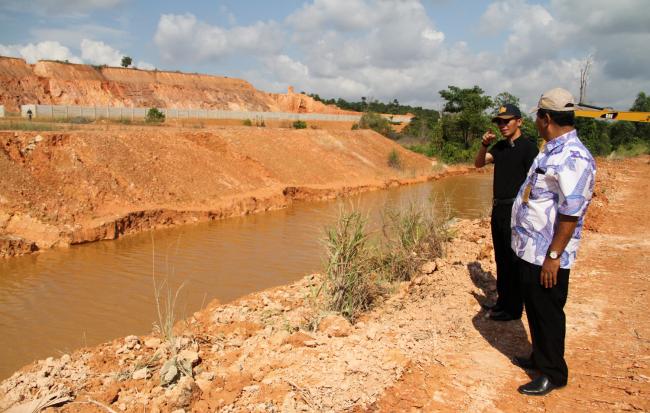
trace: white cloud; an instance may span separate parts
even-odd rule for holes
[[[80,46],[83,60],[87,63],[97,65],[119,66],[121,64],[121,60],[124,55],[119,51],[100,41],[95,41],[87,39],[83,39]]]
[[[157,68],[154,65],[144,61],[139,61],[134,65],[133,66],[139,69],[146,70],[153,70]]]
[[[174,62],[180,59],[195,63],[209,61],[217,61],[229,55],[251,53],[264,56],[276,54],[281,50],[283,43],[283,34],[277,23],[272,22],[266,23],[261,21],[249,26],[238,26],[228,29],[208,24],[197,19],[193,14],[188,13],[182,15],[166,14],[161,16],[154,39],[164,60]]]
[[[107,9],[113,8],[121,4],[125,0],[32,0],[27,2],[20,0],[4,0],[0,6],[0,8],[20,12],[25,12],[45,16],[49,15],[75,17],[79,17],[94,10]]]
[[[64,28],[37,28],[30,31],[30,34],[34,37],[36,41],[44,41],[46,40],[57,41],[69,47],[77,47],[79,44],[79,39],[87,38],[94,39],[107,39],[124,41],[128,35],[125,31],[95,24],[86,24],[76,25],[68,25]]]
[[[72,63],[82,63],[82,60],[76,56],[74,56],[68,48],[55,41],[44,41],[37,43],[30,43],[23,45],[0,45],[0,55],[3,55],[15,57],[20,57],[24,59],[29,63],[34,63],[40,60],[53,60],[68,61]]]

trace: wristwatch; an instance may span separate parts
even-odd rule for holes
[[[549,250],[547,254],[547,257],[554,260],[558,259],[560,256],[562,254],[554,250]]]

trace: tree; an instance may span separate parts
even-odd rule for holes
[[[481,134],[489,125],[489,118],[484,114],[485,110],[492,106],[492,101],[491,97],[482,95],[485,93],[478,85],[471,88],[461,88],[454,86],[448,86],[448,90],[442,90],[438,93],[447,101],[443,109],[446,112],[457,114],[450,120],[452,121],[449,130],[458,129],[460,133],[461,140],[464,144],[466,149],[470,147],[473,139]],[[454,136],[450,136],[445,133],[445,140],[453,139]]]
[[[161,111],[156,108],[152,108],[147,111],[145,118],[146,123],[161,123],[165,121],[165,114]]]
[[[495,113],[498,109],[506,104],[510,104],[514,105],[518,107],[520,106],[520,99],[517,97],[506,91],[500,93],[494,98],[494,102],[493,106]]]
[[[642,112],[650,112],[650,96],[646,95],[644,92],[640,92],[634,102],[629,111]],[[647,143],[650,143],[650,124],[648,123],[637,122],[635,126],[636,130],[636,135]]]
[[[126,68],[132,64],[132,58],[128,56],[123,56],[121,62],[121,67],[122,65],[125,69]]]

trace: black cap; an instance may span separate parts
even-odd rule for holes
[[[496,115],[492,119],[493,123],[498,118],[502,119],[521,118],[521,113],[518,107],[512,104],[503,104],[498,110]]]

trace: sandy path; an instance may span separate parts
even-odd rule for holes
[[[502,411],[506,412],[553,411],[650,411],[650,324],[648,318],[650,279],[647,270],[650,265],[650,241],[647,237],[650,227],[650,213],[645,206],[649,183],[650,165],[647,157],[630,161],[601,163],[599,171],[600,192],[610,199],[603,215],[596,211],[592,218],[598,232],[586,232],[576,267],[572,270],[567,311],[567,329],[566,356],[570,371],[569,386],[542,398],[523,397],[517,393],[517,386],[528,381],[526,373],[509,363],[509,356],[528,353],[529,345],[526,322],[495,323],[483,318],[478,305],[469,306],[474,312],[471,329],[468,325],[463,338],[450,340],[438,352],[439,363],[422,366],[414,364],[395,386],[387,390],[370,411]],[[491,281],[492,276],[479,270],[480,279]],[[595,205],[604,200],[595,198]]]

